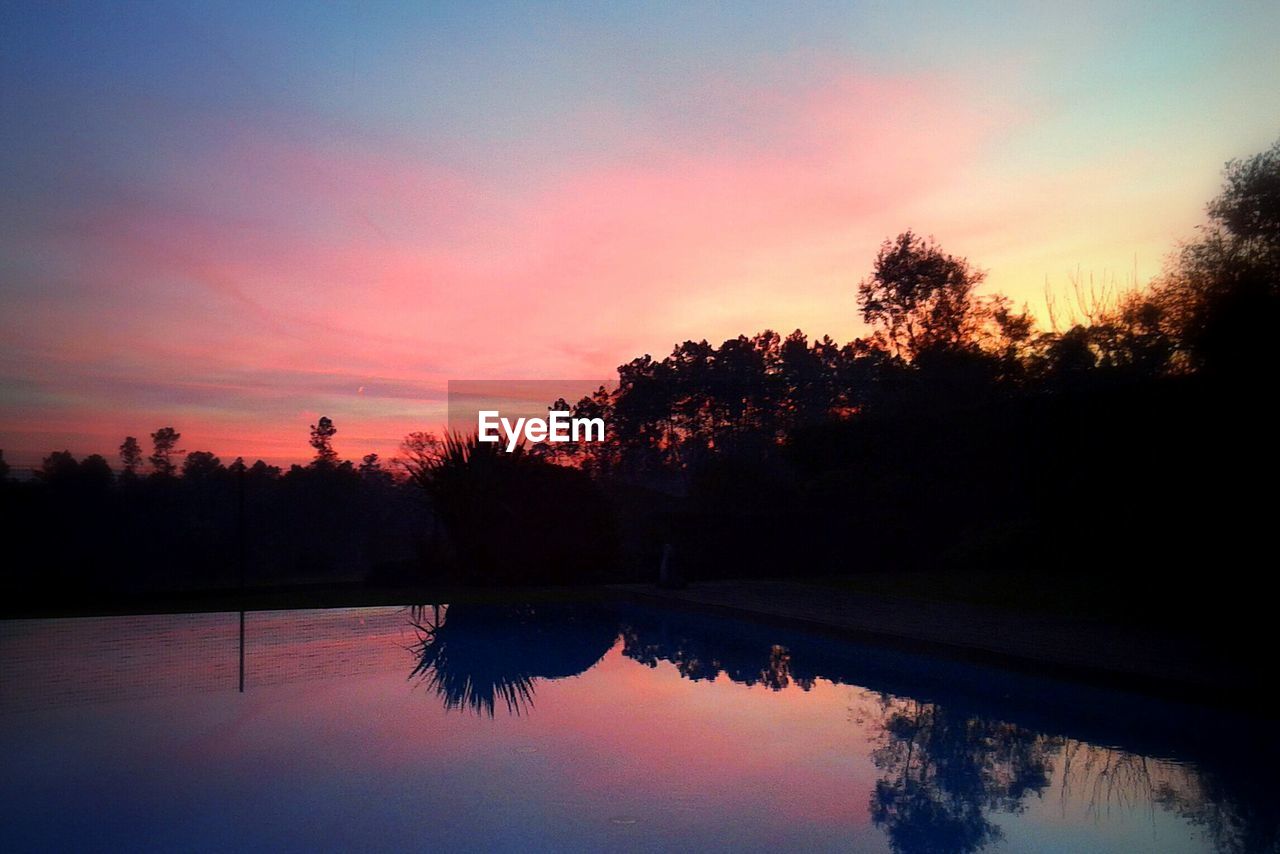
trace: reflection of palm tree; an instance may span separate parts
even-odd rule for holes
[[[455,604],[442,613],[437,608],[428,621],[425,608],[414,609],[414,625],[419,637],[415,650],[418,661],[410,677],[420,679],[441,697],[447,710],[467,708],[476,713],[493,716],[500,699],[509,713],[518,714],[531,709],[536,679],[557,679],[577,675],[596,665],[617,639],[617,622],[606,610],[584,606],[554,605],[526,605],[522,606]]]

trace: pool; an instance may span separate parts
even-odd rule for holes
[[[1279,753],[1272,728],[1262,719],[1153,700],[725,618],[620,604],[463,605],[7,621],[0,624],[0,742],[6,759],[0,791],[0,849],[259,850],[719,850],[919,852],[1239,852],[1276,850],[1280,821],[1273,760]]]

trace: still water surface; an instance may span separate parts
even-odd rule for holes
[[[1277,740],[1262,722],[725,619],[630,607],[462,605],[247,613],[242,648],[239,613],[0,622],[0,849],[303,850],[829,850],[883,852],[1243,852],[1276,850],[1280,811],[1272,778]]]

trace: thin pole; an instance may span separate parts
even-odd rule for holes
[[[242,605],[239,615],[239,692],[244,694],[245,686],[245,611],[243,610],[246,580],[246,535],[245,524],[246,520],[245,505],[245,468],[241,463],[237,478],[237,518],[238,564],[239,583]]]
[[[243,598],[246,581],[246,565],[247,561],[246,546],[246,507],[245,484],[245,469],[242,463],[237,476],[237,533],[239,584]]]

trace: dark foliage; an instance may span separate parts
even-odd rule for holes
[[[1261,156],[1229,164],[1223,194],[1209,206],[1211,222],[1152,288],[1085,302],[1082,320],[1042,334],[1004,298],[977,294],[982,272],[910,231],[884,243],[857,296],[872,335],[846,345],[771,332],[712,344],[687,340],[662,360],[646,355],[619,368],[619,387],[579,401],[574,414],[603,415],[611,431],[607,445],[574,449],[573,459],[607,483],[641,484],[672,495],[661,521],[683,576],[691,578],[754,574],[784,575],[915,568],[1073,574],[1085,583],[1134,590],[1144,587],[1225,613],[1238,601],[1250,552],[1265,548],[1265,505],[1252,498],[1280,476],[1280,457],[1258,402],[1275,372],[1277,353],[1272,340],[1280,315],[1280,154],[1280,143]],[[1172,581],[1213,565],[1235,580],[1206,589]]]
[[[528,453],[522,445],[510,454],[495,444],[477,442],[474,437],[450,435],[439,442],[425,433],[406,440],[405,457],[411,480],[425,491],[447,534],[454,553],[454,566],[461,581],[486,584],[527,584],[576,582],[608,579],[618,559],[615,523],[598,487],[582,470],[553,464]]]
[[[866,810],[895,853],[977,852],[1001,841],[1000,814],[1018,813],[1059,785],[1073,796],[1088,798],[1090,809],[1148,801],[1202,826],[1215,850],[1231,854],[1279,850],[1280,827],[1272,807],[1277,789],[1270,770],[1276,757],[1268,726],[1187,706],[1158,706],[1117,714],[1133,697],[1109,701],[1107,692],[996,669],[940,669],[936,658],[828,640],[810,634],[712,616],[636,607],[621,612],[623,655],[652,668],[668,662],[686,679],[716,681],[724,678],[763,690],[812,689],[819,679],[867,690],[850,714],[870,732],[872,760],[879,772],[868,802],[850,802],[851,815]],[[1156,776],[1144,755],[1170,757],[1179,773]],[[1251,747],[1242,751],[1221,735],[1239,728]]]
[[[410,566],[422,573],[420,545],[430,530],[429,516],[413,491],[386,478],[361,475],[350,464],[297,466],[285,473],[260,461],[249,467],[240,459],[227,468],[211,452],[195,451],[187,454],[178,477],[171,448],[152,477],[138,478],[128,467],[116,478],[104,458],[96,455],[78,461],[66,451],[50,454],[32,481],[0,483],[0,525],[17,555],[6,574],[6,583],[18,602],[183,591],[322,582],[354,582],[391,567]]]

